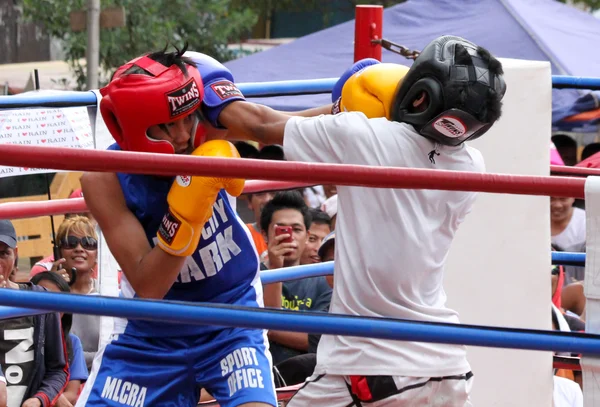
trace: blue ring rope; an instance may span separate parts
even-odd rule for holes
[[[37,315],[42,314],[48,313],[48,310],[34,310],[27,308],[10,307],[0,306],[0,320],[13,318],[17,318],[25,316]]]
[[[265,271],[261,272],[261,280],[263,284],[268,284],[321,276],[333,275],[334,269],[334,262],[329,262],[291,267],[270,271]],[[552,252],[552,264],[563,265],[585,266],[585,253],[556,252]],[[42,309],[33,311],[26,308],[0,307],[0,319],[14,318],[29,315],[45,313]]]
[[[319,263],[311,265],[307,265],[284,268],[271,271],[263,271],[260,276],[262,284],[267,284],[294,280],[313,277],[332,275],[334,268],[334,261]]]
[[[334,262],[325,262],[316,264],[291,267],[270,271],[265,271],[261,272],[261,280],[263,284],[269,284],[274,283],[328,275],[333,275],[334,267]],[[585,253],[552,252],[552,264],[585,266]],[[0,319],[14,318],[29,315],[44,313],[47,311],[41,310],[33,310],[26,308],[0,307]]]
[[[4,289],[0,291],[0,304],[62,312],[121,317],[174,323],[269,329],[398,340],[454,344],[503,348],[579,353],[590,355],[600,355],[600,336],[587,334],[450,324],[428,323],[382,318],[369,318],[313,312],[284,311],[225,305],[132,299],[110,297]]]
[[[265,284],[287,281],[320,276],[332,275],[334,262],[326,262],[310,265],[298,266],[263,272],[261,274],[261,281]],[[552,265],[567,265],[585,267],[586,253],[568,252],[551,252],[552,260]]]
[[[263,82],[239,83],[238,87],[246,97],[258,97],[326,93],[330,92],[338,78],[324,78],[322,79]],[[96,95],[90,91],[79,92],[75,91],[65,91],[58,94],[31,93],[8,96],[0,96],[0,109],[42,107],[65,107],[88,106],[97,104]],[[556,75],[552,78],[553,88],[600,89],[600,78],[567,76]]]
[[[552,256],[552,265],[562,265],[579,266],[584,267],[585,265],[586,253],[568,252],[555,252],[551,252]]]
[[[594,77],[583,77],[560,75],[552,75],[552,87],[560,89],[564,88],[579,89],[585,89],[596,90],[600,89],[600,78]]]

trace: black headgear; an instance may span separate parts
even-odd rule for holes
[[[391,116],[392,120],[411,124],[422,135],[442,144],[454,146],[479,137],[485,133],[499,116],[499,111],[492,120],[482,121],[478,118],[490,116],[481,112],[489,107],[488,99],[492,97],[501,100],[506,90],[501,64],[486,51],[465,39],[454,36],[442,36],[433,41],[421,52],[397,90],[392,106]],[[412,104],[419,96],[424,91],[428,97],[428,107],[423,111],[415,112]]]

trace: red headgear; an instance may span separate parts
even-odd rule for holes
[[[99,91],[103,97],[100,103],[100,110],[107,127],[122,150],[143,152],[166,153],[175,153],[173,145],[165,140],[156,140],[147,136],[147,129],[152,126],[175,121],[195,112],[200,106],[204,96],[203,84],[199,71],[193,66],[187,65],[188,75],[185,75],[177,65],[167,67],[145,55],[127,63],[118,69],[112,81]],[[206,130],[200,121],[196,120],[192,134],[191,144],[196,147],[204,142]],[[122,74],[135,65],[153,75],[139,74]]]

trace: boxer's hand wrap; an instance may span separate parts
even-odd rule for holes
[[[354,74],[346,81],[342,90],[342,95],[339,101],[338,111],[359,111],[365,114],[369,118],[376,118],[385,117],[390,120],[390,111],[395,93],[398,87],[408,72],[409,68],[403,65],[387,63],[382,63],[369,66]]]
[[[195,62],[201,75],[204,86],[204,98],[202,102],[202,112],[209,122],[216,128],[225,128],[218,122],[218,117],[222,110],[230,103],[234,101],[241,101],[245,100],[244,96],[233,82],[234,78],[230,71],[222,64],[210,56],[196,52],[187,52],[183,55],[190,58]]]
[[[213,206],[220,190],[225,189],[230,195],[238,196],[242,193],[245,181],[241,179],[193,176],[177,176],[166,199],[169,205],[169,210],[164,216],[157,234],[159,247],[169,254],[182,257],[191,255],[197,249],[203,227],[213,214]],[[233,145],[227,141],[221,140],[213,140],[203,144],[194,151],[191,155],[217,157],[240,158],[239,154]]]
[[[333,103],[331,111],[331,114],[335,115],[341,112],[341,97],[340,97]]]

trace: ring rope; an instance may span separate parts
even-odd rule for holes
[[[259,97],[324,93],[330,93],[338,78],[323,78],[319,79],[240,83],[236,84],[245,97]],[[96,105],[97,101],[96,93],[89,91],[65,91],[58,94],[23,94],[7,96],[0,96],[0,109],[10,109],[40,107],[70,107]],[[552,75],[552,84],[554,88],[595,89],[600,89],[600,78]]]
[[[577,371],[581,371],[581,359],[577,357],[571,357],[559,355],[554,355],[553,360],[553,369],[561,369]]]
[[[572,252],[556,252],[551,252],[552,258],[552,264],[555,265],[578,266],[585,267],[586,253]]]
[[[0,290],[0,304],[53,311],[119,317],[185,324],[204,324],[221,326],[279,330],[384,339],[518,349],[578,353],[589,355],[600,355],[600,335],[526,329],[518,329],[457,324],[428,323],[385,318],[376,318],[314,312],[302,312],[245,307],[222,304],[190,303],[136,299],[43,292],[8,290]]]
[[[268,284],[295,280],[313,277],[325,276],[334,274],[334,260],[326,262],[308,265],[303,265],[283,268],[270,271],[265,271],[261,272],[260,276],[262,284]]]
[[[42,310],[26,308],[6,306],[0,306],[0,320],[7,319],[17,318],[27,316],[39,315],[48,313],[48,310]]]
[[[32,167],[79,171],[118,172],[172,176],[177,174],[273,180],[321,184],[363,186],[385,188],[397,188],[451,190],[583,198],[585,179],[566,177],[535,176],[465,172],[455,171],[332,164],[324,164],[247,159],[236,159],[99,150],[86,150],[58,147],[25,146],[4,144],[0,146],[0,165]]]
[[[25,201],[0,203],[0,219],[8,219],[10,220],[55,215],[62,215],[66,213],[84,213],[89,211],[83,198],[73,198],[69,199],[57,199],[46,201]],[[272,191],[277,191],[307,187],[315,185],[314,183],[305,183],[278,181],[265,181],[251,180],[246,182],[243,192],[245,194]]]
[[[600,89],[600,78],[596,77],[583,77],[579,76],[557,75],[552,75],[552,88],[562,89],[566,88],[575,89]]]
[[[550,167],[552,175],[567,176],[576,176],[580,177],[595,176],[600,176],[600,169],[592,168],[579,167],[565,166],[556,166],[552,165]]]

